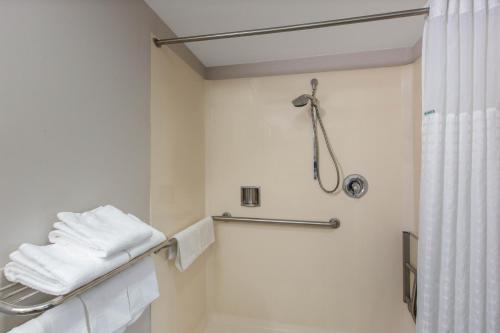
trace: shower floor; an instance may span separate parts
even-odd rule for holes
[[[312,327],[291,325],[272,321],[267,321],[244,317],[233,316],[222,314],[211,314],[205,324],[205,328],[200,333],[279,333],[331,333],[331,331],[319,328]]]

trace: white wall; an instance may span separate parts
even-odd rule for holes
[[[418,88],[413,65],[398,67],[215,81],[208,81],[206,94],[206,146],[207,214],[220,214],[226,210],[237,216],[272,217],[327,220],[337,216],[342,222],[339,230],[330,230],[301,227],[217,223],[216,232],[217,241],[208,266],[210,317],[207,332],[277,332],[281,329],[292,332],[398,333],[414,331],[414,327],[402,301],[401,231],[414,228],[415,222],[415,191],[414,130],[413,115]],[[369,192],[360,200],[349,199],[344,193],[329,195],[322,192],[312,177],[312,153],[311,124],[308,112],[293,107],[290,100],[310,90],[309,80],[314,77],[319,79],[318,97],[321,101],[325,126],[345,174],[360,173],[369,180]],[[262,187],[262,206],[257,208],[240,207],[239,189],[241,185],[254,185]],[[331,184],[333,171],[327,153],[323,148],[321,158],[321,170],[327,184]]]
[[[152,45],[151,54],[151,221],[152,225],[170,236],[194,223],[204,217],[205,204],[204,177],[204,134],[203,111],[204,85],[202,77],[196,73],[168,48],[159,49]],[[180,273],[171,262],[167,262],[163,254],[156,257],[161,296],[154,304],[152,311],[152,325],[154,333],[194,333],[206,317],[206,265],[204,256],[198,259],[187,271]]]
[[[150,33],[168,36],[171,32],[142,0],[24,0],[8,1],[0,1],[0,218],[0,265],[5,264],[9,253],[23,242],[43,244],[56,213],[62,210],[83,211],[104,203],[111,203],[148,221],[149,213],[150,150],[149,86]],[[4,332],[27,317],[17,318],[0,315],[0,332]],[[132,331],[147,333],[149,324],[146,316]],[[185,49],[177,48],[187,59],[189,55]]]

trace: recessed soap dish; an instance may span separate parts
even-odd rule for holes
[[[252,186],[242,186],[241,189],[241,206],[248,207],[259,207],[260,205],[260,187]]]

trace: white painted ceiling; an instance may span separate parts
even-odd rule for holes
[[[424,16],[419,16],[375,22],[261,36],[199,42],[186,44],[205,66],[209,67],[280,60],[286,60],[319,56],[363,52],[367,51],[411,47],[422,37]],[[152,8],[178,36],[224,32],[310,22],[408,9],[424,7],[427,0],[145,0]]]

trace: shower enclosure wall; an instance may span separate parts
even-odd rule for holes
[[[228,210],[235,216],[327,220],[333,216],[340,218],[342,224],[339,229],[319,229],[305,227],[216,223],[216,244],[194,266],[184,273],[179,273],[171,266],[159,265],[159,278],[162,284],[162,298],[153,307],[153,332],[162,332],[168,327],[180,333],[259,333],[282,332],[307,333],[331,332],[356,333],[414,333],[414,324],[402,300],[401,230],[416,231],[416,199],[418,176],[420,85],[420,62],[397,67],[214,81],[203,80],[186,66],[168,48],[158,49],[153,46],[152,74],[162,66],[162,74],[152,75],[152,222],[170,235],[203,215],[219,215]],[[370,191],[358,201],[342,193],[332,195],[322,192],[311,175],[311,126],[309,114],[293,107],[289,101],[310,88],[309,82],[314,76],[320,81],[321,116],[345,174],[356,173],[364,175],[370,183]],[[240,188],[246,185],[260,186],[261,200],[259,207],[241,207]],[[325,184],[330,185],[335,181],[335,172],[325,162],[321,170]],[[329,154],[321,141],[321,157]]]

